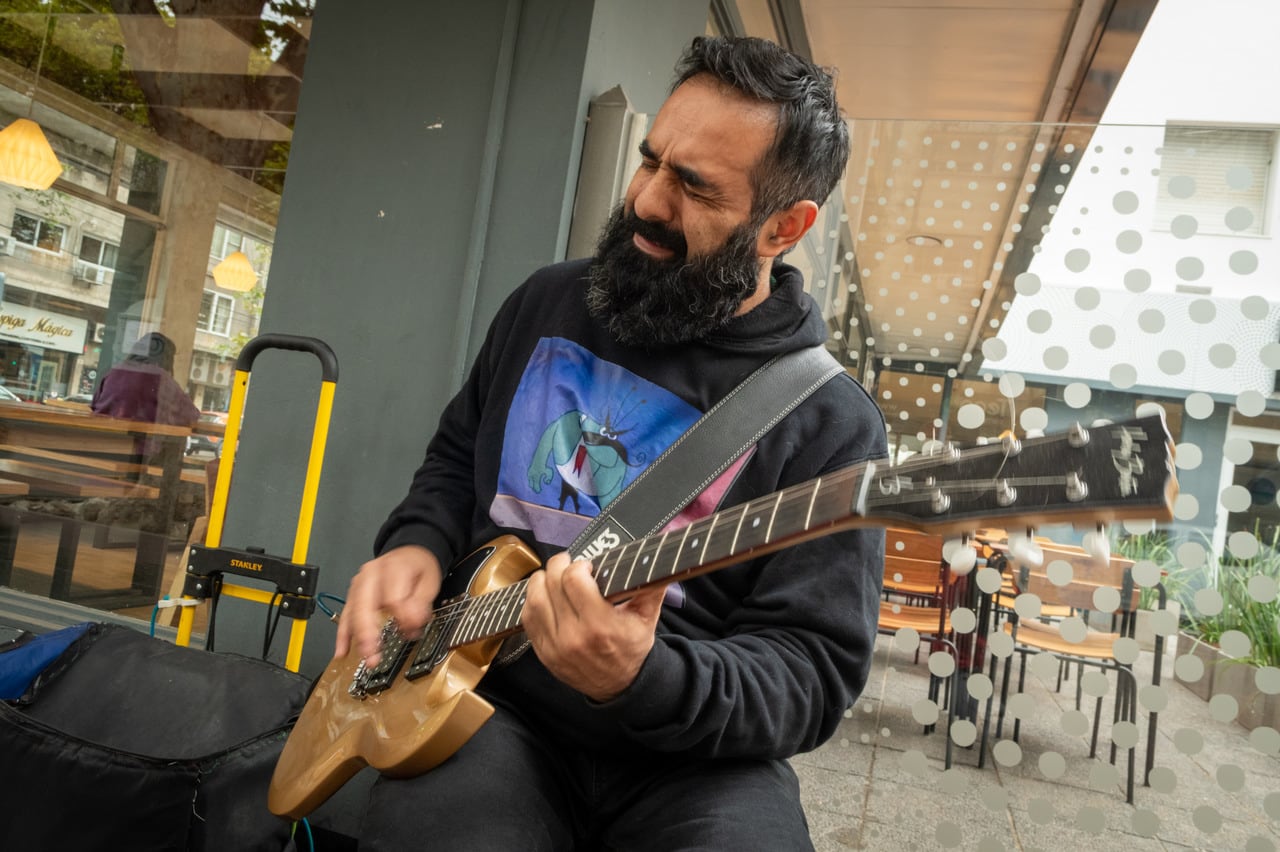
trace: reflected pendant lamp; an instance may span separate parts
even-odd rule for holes
[[[221,288],[234,291],[245,292],[251,290],[256,284],[258,276],[247,256],[242,251],[234,251],[226,257],[213,268],[212,274],[216,283]]]
[[[38,124],[28,118],[17,118],[0,132],[0,181],[27,189],[44,190],[50,188],[64,169]]]

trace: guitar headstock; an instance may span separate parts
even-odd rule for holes
[[[947,449],[918,455],[896,466],[877,466],[866,487],[865,505],[858,507],[864,518],[879,523],[914,527],[934,532],[965,531],[995,520],[1007,526],[1071,522],[1104,522],[1129,519],[1170,520],[1177,489],[1170,438],[1163,417],[1159,414],[1111,424],[1085,427],[1078,425],[1063,433],[1019,440],[1012,439],[964,450]]]

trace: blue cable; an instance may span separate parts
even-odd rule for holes
[[[316,848],[311,828],[307,819],[304,816],[300,821],[304,829],[311,852],[315,852]]]
[[[345,604],[345,599],[335,595],[326,593],[319,593],[316,597],[316,601],[317,605],[328,617],[332,618],[336,617],[336,612],[326,605],[325,600],[327,599],[341,604]]]

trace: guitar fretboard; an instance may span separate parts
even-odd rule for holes
[[[799,538],[854,516],[854,510],[865,469],[860,465],[812,480],[694,521],[689,525],[618,546],[594,560],[594,576],[604,598],[616,600],[646,586],[689,577],[787,546]],[[519,631],[528,581],[522,580],[500,590],[456,602],[437,609],[413,665],[430,663],[454,648],[481,640]]]

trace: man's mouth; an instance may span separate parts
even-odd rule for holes
[[[632,239],[634,245],[641,251],[650,256],[660,260],[666,260],[675,256],[675,250],[647,239],[638,232],[634,232]]]

